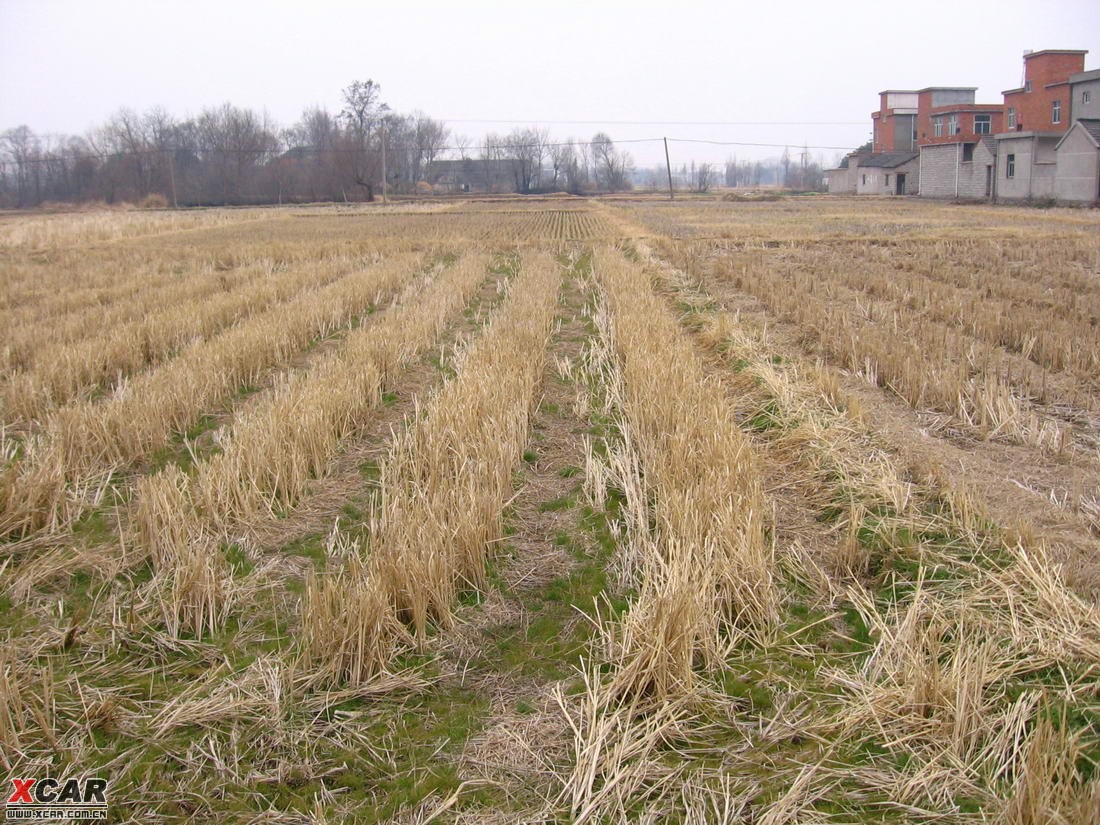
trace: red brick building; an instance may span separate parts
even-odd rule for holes
[[[873,127],[873,153],[916,151],[917,146],[917,129],[916,125],[918,92],[909,90],[885,90],[880,93],[880,109],[871,114]]]
[[[1086,50],[1056,50],[1051,49],[1024,53],[1024,86],[1004,91],[1005,131],[1052,132],[1065,132],[1071,124],[1070,113],[1071,103],[1069,81],[1070,76],[1084,71]]]
[[[958,142],[969,143],[975,142],[983,137],[1004,131],[1004,107],[999,104],[972,104],[953,104],[929,108],[928,113],[930,132],[927,137],[921,137],[920,145],[927,146]]]
[[[919,146],[964,142],[974,142],[983,136],[994,134],[1004,130],[1004,107],[1000,104],[977,104],[974,99],[976,87],[928,87],[917,92],[917,142]]]

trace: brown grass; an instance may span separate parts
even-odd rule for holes
[[[354,559],[330,574],[310,579],[302,607],[303,663],[321,682],[344,681],[356,683],[376,674],[407,641],[406,625],[421,644],[431,626],[449,627],[452,606],[459,593],[483,587],[485,562],[503,534],[502,513],[511,483],[511,473],[526,443],[528,421],[541,372],[561,273],[549,259],[527,256],[505,304],[481,336],[457,357],[457,376],[431,398],[408,431],[396,439],[382,468],[380,501],[372,520],[367,563]]]

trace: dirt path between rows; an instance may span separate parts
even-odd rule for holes
[[[578,508],[585,456],[583,440],[590,423],[576,411],[576,399],[584,389],[575,381],[570,365],[579,365],[587,330],[582,313],[584,297],[570,273],[566,273],[538,401],[531,419],[530,440],[506,521],[509,534],[490,574],[494,584],[479,602],[459,609],[456,629],[441,639],[441,656],[449,665],[450,679],[488,700],[488,710],[479,728],[455,755],[458,775],[472,786],[487,788],[493,804],[462,810],[461,822],[523,822],[546,808],[556,786],[554,767],[569,762],[567,724],[553,701],[552,690],[561,680],[571,677],[590,633],[584,614],[601,580],[594,572],[594,551],[581,528]]]
[[[992,440],[980,440],[944,425],[944,416],[918,411],[857,376],[837,370],[843,391],[858,401],[864,423],[896,453],[902,467],[936,466],[951,482],[976,492],[994,522],[1045,542],[1065,564],[1067,580],[1080,594],[1100,598],[1100,543],[1082,512],[1074,512],[1074,497],[1100,490],[1100,471],[1095,462],[1082,457],[1058,459],[1027,446]],[[814,361],[815,355],[802,330],[777,318],[758,300],[717,279],[703,277],[703,288],[722,308],[759,328],[766,328],[769,345],[780,357]],[[1056,498],[1070,497],[1065,506],[1051,500],[1052,490]]]

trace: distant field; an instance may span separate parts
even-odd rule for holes
[[[105,776],[112,822],[353,822],[1096,823],[1100,808],[1100,213],[813,197],[753,203],[635,198],[0,216],[0,762],[9,776]]]

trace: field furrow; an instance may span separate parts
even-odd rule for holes
[[[46,419],[41,432],[30,436],[0,476],[0,535],[25,534],[43,528],[55,529],[74,520],[106,487],[112,474],[133,464],[197,418],[209,405],[251,383],[267,365],[283,360],[314,340],[366,312],[373,305],[391,295],[407,281],[419,265],[419,257],[401,257],[346,277],[260,314],[218,336],[189,347],[170,362],[121,386],[113,395],[99,402],[85,402],[56,410]]]
[[[230,527],[289,510],[297,504],[314,478],[320,477],[344,440],[362,426],[363,417],[379,403],[400,369],[433,344],[449,320],[468,302],[486,276],[487,257],[472,255],[449,267],[430,285],[413,284],[395,307],[369,326],[348,336],[339,348],[303,374],[286,381],[229,427],[218,451],[187,474],[176,467],[140,480],[135,489],[137,545],[151,555],[156,570],[170,578],[170,587],[178,587],[197,563],[218,566],[220,543],[227,540]],[[201,634],[202,620],[187,596],[165,601],[177,609],[166,621],[173,634],[184,628]],[[204,607],[209,601],[197,594]]]
[[[550,259],[540,256],[526,256],[507,300],[487,329],[459,358],[456,375],[426,405],[422,417],[395,442],[382,466],[380,503],[371,533],[370,552],[366,560],[354,557],[336,571],[309,581],[302,609],[302,647],[305,664],[324,683],[363,683],[387,668],[399,649],[422,640],[431,626],[450,626],[452,606],[461,591],[484,587],[486,561],[502,530],[501,519],[512,472],[522,453],[560,280],[560,270]]]
[[[243,322],[306,291],[329,285],[354,270],[363,268],[369,262],[349,260],[285,272],[264,265],[243,277],[240,287],[226,287],[212,295],[157,295],[158,305],[146,307],[145,313],[133,321],[104,327],[76,342],[39,345],[23,371],[14,372],[0,388],[0,405],[8,424],[32,420],[78,396],[110,392],[136,372],[169,359],[184,348],[214,337],[228,326]]]

